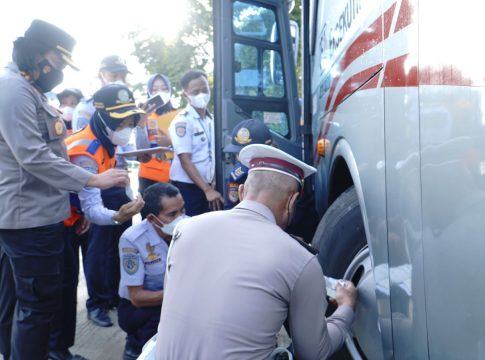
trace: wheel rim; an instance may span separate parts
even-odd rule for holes
[[[354,258],[344,274],[344,279],[352,280],[358,290],[358,300],[355,312],[355,319],[350,332],[346,339],[346,345],[351,356],[355,359],[377,359],[382,358],[382,350],[378,346],[380,337],[378,321],[378,317],[374,275],[368,246],[365,246]]]

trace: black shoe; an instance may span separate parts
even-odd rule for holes
[[[106,311],[106,310],[98,308],[93,310],[89,311],[87,316],[89,320],[90,320],[96,325],[102,327],[109,327],[113,325],[113,323],[110,318]]]
[[[87,359],[79,355],[73,355],[70,351],[66,349],[67,350],[53,350],[49,351],[48,355],[48,359],[53,360],[87,360]]]
[[[139,356],[142,353],[138,352],[137,352],[127,346],[125,346],[125,349],[123,355],[123,360],[136,360]]]
[[[118,297],[110,300],[108,304],[108,310],[113,310],[118,308],[119,306],[119,297]]]

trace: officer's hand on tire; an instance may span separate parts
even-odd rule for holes
[[[110,169],[102,173],[94,175],[90,178],[86,184],[86,186],[91,187],[96,187],[102,189],[107,189],[116,186],[125,187],[129,184],[129,180],[128,171],[119,169]]]
[[[339,306],[344,305],[348,305],[354,309],[357,301],[357,291],[355,287],[351,281],[346,280],[342,280],[337,282],[336,289],[336,294],[335,299],[338,305]]]
[[[121,223],[131,219],[133,216],[140,212],[144,205],[145,204],[143,199],[139,193],[138,196],[133,200],[121,206],[119,210],[113,215],[113,219]]]

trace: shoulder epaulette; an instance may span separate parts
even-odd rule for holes
[[[289,234],[294,240],[295,240],[308,251],[312,254],[315,255],[316,255],[320,252],[319,251],[303,241],[296,237],[296,236]]]

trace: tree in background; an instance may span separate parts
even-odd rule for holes
[[[130,38],[133,40],[135,49],[133,54],[137,57],[139,62],[143,65],[149,74],[162,73],[168,76],[171,81],[174,95],[181,94],[180,81],[183,74],[188,70],[192,68],[197,68],[208,72],[212,71],[213,58],[212,41],[212,9],[210,0],[187,0],[188,6],[188,12],[183,20],[185,24],[175,39],[167,40],[162,36],[154,36],[145,34],[141,31],[135,31],[130,34]],[[136,88],[143,88],[143,84],[138,84]]]
[[[206,71],[209,76],[209,83],[212,84],[213,80],[211,72],[213,68],[213,33],[212,0],[187,0],[188,4],[186,16],[183,20],[185,24],[175,39],[169,41],[160,36],[155,37],[144,34],[140,31],[131,33],[130,38],[134,41],[135,50],[133,54],[137,57],[140,63],[144,65],[148,73],[164,73],[171,79],[174,94],[181,94],[180,79],[184,72],[191,68],[197,68]],[[291,19],[296,20],[301,27],[301,0],[296,0],[294,9],[290,15]],[[297,66],[297,78],[301,80],[301,66]],[[134,88],[143,89],[143,84],[137,84]],[[300,56],[298,56],[298,65],[300,65]]]

